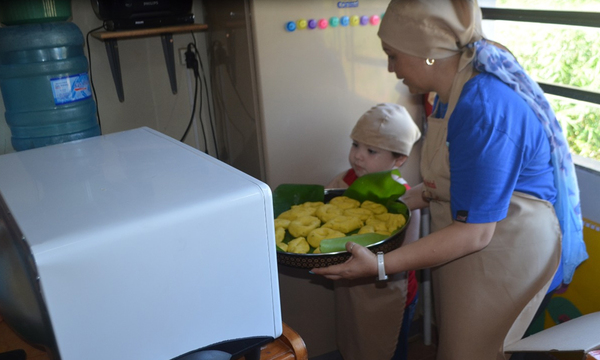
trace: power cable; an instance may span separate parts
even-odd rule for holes
[[[233,81],[233,78],[231,73],[231,69],[227,66],[225,66],[226,72],[228,76],[233,89],[243,109],[248,116],[250,120],[250,121],[255,122],[255,120],[253,116],[249,111],[244,102],[238,90]],[[222,45],[219,41],[216,41],[213,45],[213,46],[217,46],[216,51],[219,51],[224,52],[224,48],[223,50]]]
[[[90,85],[91,85],[95,103],[96,107],[96,112],[100,133],[102,133],[102,129],[100,117],[99,112],[99,108],[95,87],[93,82],[92,69],[92,61],[90,48],[89,41],[89,37],[92,32],[105,28],[105,24],[103,22],[103,25],[96,28],[90,30],[86,35],[86,43],[88,55],[89,69]]]
[[[213,94],[216,104],[224,117],[223,121],[227,121],[240,135],[244,136],[244,133],[233,120],[233,117],[230,115],[224,100],[223,76],[221,75],[222,71],[218,67],[223,64],[227,56],[220,41],[214,41],[211,47],[210,55],[211,73],[211,80],[217,91]],[[256,121],[247,108],[236,86],[233,81],[229,67],[225,65],[225,71],[236,96],[244,111],[252,123]]]
[[[200,74],[198,68],[198,64],[195,53],[191,49],[194,44],[189,42],[185,55],[186,67],[193,70],[195,82],[194,97],[191,116],[186,129],[180,141],[183,142],[188,134],[194,120],[194,116],[196,115],[196,109],[198,98],[199,81],[201,81]],[[202,103],[202,92],[200,95],[200,107],[199,116],[201,128],[205,146],[204,152],[208,154],[208,145],[206,137],[206,133],[202,119],[201,115]]]
[[[216,158],[219,159],[219,154],[218,145],[215,132],[215,127],[213,119],[214,118],[212,113],[209,99],[209,95],[207,83],[207,79],[202,60],[200,54],[197,49],[197,45],[195,36],[192,32],[192,36],[194,41],[194,49],[200,65],[200,68],[204,77],[204,88],[206,93],[208,108],[209,119],[209,123],[211,127],[211,132],[213,140],[215,151]]]

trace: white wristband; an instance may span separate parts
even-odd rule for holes
[[[384,253],[382,252],[378,252],[377,255],[378,276],[378,281],[384,281],[388,279],[388,276],[386,275],[384,263]]]

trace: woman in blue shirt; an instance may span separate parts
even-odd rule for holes
[[[510,53],[483,38],[481,30],[481,11],[474,0],[392,0],[384,16],[378,34],[388,58],[388,67],[414,94],[437,93],[436,106],[428,121],[421,162],[423,182],[406,193],[403,199],[411,209],[430,207],[432,233],[410,245],[376,256],[367,249],[351,242],[346,245],[352,256],[346,263],[312,271],[332,279],[377,276],[415,269],[432,268],[437,329],[439,336],[437,359],[503,359],[503,346],[521,338],[548,290],[562,281],[569,283],[574,270],[587,256],[583,242],[578,190],[569,151],[557,121],[539,86],[529,78]]]

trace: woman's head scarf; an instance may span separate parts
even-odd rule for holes
[[[440,59],[452,56],[463,51],[467,45],[482,38],[481,21],[481,12],[478,6],[473,6],[473,1],[461,0],[448,1],[428,0],[392,0],[382,19],[378,33],[381,40],[403,53],[424,58]]]
[[[554,205],[563,235],[561,264],[563,269],[563,283],[570,283],[576,267],[588,257],[583,239],[583,232],[578,184],[571,155],[561,127],[542,90],[537,83],[530,78],[511,53],[485,40],[481,30],[481,10],[475,0],[392,0],[383,17],[378,34],[382,41],[401,52],[422,58],[439,59],[461,54],[458,72],[454,82],[446,116],[448,120],[464,84],[469,79],[473,70],[493,74],[519,94],[529,105],[542,123],[550,144],[557,198]]]

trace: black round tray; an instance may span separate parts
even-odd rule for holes
[[[344,251],[332,253],[312,254],[301,254],[277,251],[277,260],[279,264],[292,267],[309,269],[329,266],[342,263],[346,261],[350,258],[350,253]],[[399,247],[402,243],[404,239],[406,229],[411,219],[411,211],[407,209],[406,223],[400,230],[388,238],[376,243],[370,245],[366,247],[374,253],[381,251],[386,253]],[[334,197],[342,195],[345,189],[325,189],[325,202],[329,201]],[[402,203],[401,199],[397,201]]]

